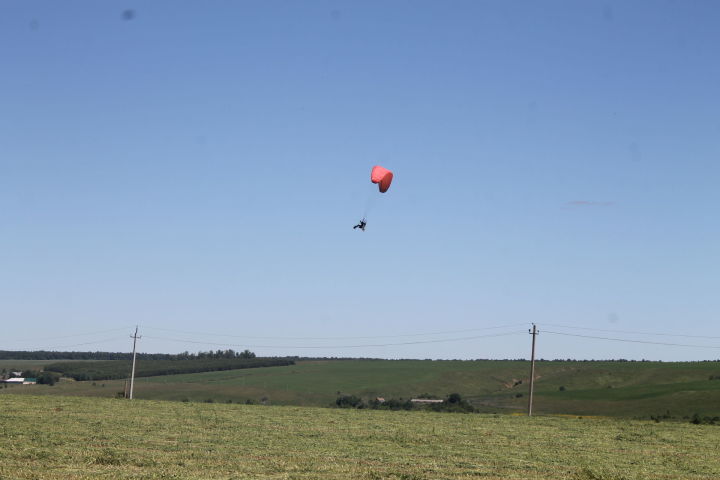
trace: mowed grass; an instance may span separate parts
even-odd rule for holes
[[[440,397],[456,392],[468,399],[483,412],[523,412],[527,406],[529,361],[441,361],[405,360],[323,360],[319,361],[301,361],[292,366],[263,368],[141,378],[136,379],[135,396],[140,399],[205,401],[242,403],[264,401],[273,405],[331,406],[340,392],[370,399],[378,396],[407,398],[426,393]],[[679,420],[697,413],[703,416],[720,416],[720,380],[710,380],[710,376],[720,378],[720,362],[554,362],[537,362],[535,390],[535,410],[540,413],[642,417],[670,413]],[[112,397],[123,390],[124,381],[69,382],[64,381],[54,386],[18,386],[0,389],[0,393],[50,394]]]
[[[541,417],[327,409],[306,407],[204,404],[92,398],[13,395],[0,398],[0,450],[3,456],[0,466],[0,478],[15,479],[387,479],[546,479],[561,480],[720,479],[720,427],[674,423],[655,423],[613,419]]]

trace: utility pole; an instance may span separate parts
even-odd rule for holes
[[[130,384],[129,399],[133,399],[134,375],[135,377],[136,353],[136,344],[137,340],[142,337],[137,335],[138,327],[136,327],[134,335],[131,335],[130,338],[133,338],[133,354],[132,367]]]
[[[535,349],[536,337],[539,333],[536,328],[536,326],[533,322],[532,330],[529,330],[529,332],[532,336],[531,364],[529,391],[528,416],[532,416],[533,398],[534,381],[535,371]]]

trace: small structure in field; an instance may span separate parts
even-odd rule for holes
[[[3,381],[5,383],[20,385],[30,385],[38,383],[36,378],[31,378],[15,377],[13,378],[9,378]]]
[[[441,399],[434,399],[418,398],[414,398],[410,400],[412,401],[410,402],[417,404],[431,404],[442,403],[445,401]]]

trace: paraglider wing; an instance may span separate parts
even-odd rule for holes
[[[371,173],[371,179],[372,183],[377,183],[379,187],[379,191],[384,194],[389,188],[391,184],[393,177],[393,173],[383,167],[379,166],[373,166]]]

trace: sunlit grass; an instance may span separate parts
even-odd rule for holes
[[[682,423],[656,423],[602,419],[398,412],[147,401],[133,401],[91,398],[12,395],[1,397],[0,434],[0,478],[15,479],[222,479],[270,478],[285,479],[433,479],[478,478],[501,479],[720,479],[720,461],[717,448],[720,443],[720,427]]]

